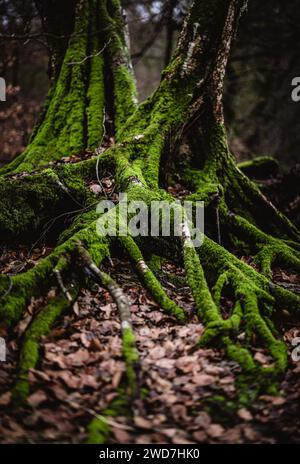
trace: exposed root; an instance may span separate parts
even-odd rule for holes
[[[39,358],[39,346],[41,337],[47,335],[56,321],[61,315],[65,311],[69,308],[74,298],[71,298],[72,301],[67,300],[63,295],[55,298],[46,305],[36,316],[25,333],[20,355],[18,370],[18,377],[13,390],[12,399],[15,406],[19,405],[24,402],[29,394],[29,381],[28,377],[30,369],[35,368]]]
[[[70,293],[65,286],[62,278],[60,270],[57,267],[54,271],[54,272],[56,275],[59,286],[66,299],[71,303],[73,299]]]
[[[242,196],[245,210],[250,212],[254,221],[262,231],[263,230],[280,239],[280,240],[285,239],[298,242],[300,237],[299,231],[291,221],[285,216],[262,194],[257,185],[245,176],[235,167],[233,161],[231,171],[229,176],[230,180],[236,185]]]
[[[1,320],[11,325],[19,320],[30,299],[34,296],[41,296],[48,290],[50,281],[54,271],[59,269],[59,272],[70,270],[74,253],[76,253],[78,242],[80,241],[85,245],[95,262],[99,263],[109,254],[108,241],[98,236],[96,230],[96,222],[92,222],[85,227],[81,229],[64,242],[56,247],[52,253],[42,260],[31,269],[21,274],[11,277],[12,287],[7,295],[8,282],[9,278],[1,275],[0,286],[0,312]]]
[[[89,424],[87,428],[88,435],[86,441],[87,444],[103,444],[107,443],[112,432],[110,418],[121,416],[128,415],[128,405],[126,396],[119,392],[119,396],[112,401],[108,407],[104,410],[102,414],[97,415]]]
[[[135,338],[132,326],[130,308],[130,303],[120,287],[118,285],[108,274],[102,271],[95,265],[86,249],[81,245],[78,246],[79,253],[84,265],[86,272],[96,280],[100,284],[107,288],[117,305],[120,315],[122,335],[123,347],[123,353],[126,366],[126,390],[129,399],[135,397],[138,392],[137,378],[138,354],[135,343]]]
[[[125,237],[120,237],[120,241],[128,253],[144,283],[146,288],[149,290],[154,299],[160,306],[163,310],[172,315],[176,317],[180,322],[184,323],[186,319],[186,316],[182,308],[181,308],[173,301],[169,298],[159,282],[153,273],[144,260],[143,256],[139,248],[131,236],[127,236]]]
[[[277,302],[276,292],[271,296],[269,292],[269,281],[254,270],[217,245],[205,238],[204,245],[199,249],[200,257],[205,256],[205,268],[208,277],[213,266],[218,276],[214,289],[214,299],[208,294],[205,300],[210,302],[209,307],[198,299],[200,305],[198,311],[200,317],[203,321],[206,328],[199,345],[210,343],[214,340],[224,346],[229,356],[240,364],[245,372],[260,372],[261,376],[267,384],[283,373],[287,365],[287,350],[283,341],[279,339],[274,327],[269,322],[269,318],[276,306]],[[263,342],[264,346],[269,352],[273,359],[273,364],[265,368],[261,368],[253,359],[249,349],[254,337],[258,337]],[[235,302],[232,313],[226,320],[220,314],[220,303],[222,292],[225,286],[231,286]],[[283,297],[287,301],[290,296],[288,291]],[[188,251],[188,255],[196,255],[192,249]],[[202,283],[202,287],[207,293],[206,285]]]
[[[300,260],[296,251],[288,244],[263,232],[243,218],[237,215],[231,214],[230,217],[230,222],[233,231],[237,236],[245,239],[256,251],[254,258],[255,263],[259,266],[261,273],[267,277],[272,279],[272,265],[276,262],[288,267],[292,267],[299,271],[300,269]]]
[[[128,414],[128,406],[139,393],[138,388],[138,367],[139,357],[135,341],[135,337],[132,325],[130,309],[130,304],[127,297],[115,281],[106,273],[102,271],[97,267],[84,247],[79,244],[78,249],[86,271],[88,275],[95,279],[98,283],[108,289],[118,308],[121,322],[123,355],[126,367],[126,378],[120,390],[117,398],[113,400],[110,406],[104,411],[102,415],[97,415],[90,423],[88,427],[88,437],[86,442],[90,444],[98,444],[105,443],[108,439],[111,432],[109,423],[106,418],[109,416],[115,416],[123,413]]]
[[[50,92],[50,98],[44,117],[36,130],[27,151],[0,173],[13,172],[12,176],[0,179],[0,193],[3,203],[0,207],[0,226],[1,240],[6,241],[39,232],[45,222],[55,220],[56,216],[70,213],[66,203],[79,205],[78,215],[69,229],[60,235],[58,244],[52,253],[27,272],[13,277],[2,276],[0,282],[0,318],[12,325],[18,321],[31,298],[46,294],[53,274],[62,293],[37,314],[25,334],[19,365],[19,378],[14,390],[15,401],[25,400],[29,390],[28,371],[37,364],[40,338],[48,332],[61,313],[71,305],[72,296],[65,286],[63,276],[74,270],[79,281],[78,251],[86,270],[97,282],[108,289],[118,307],[122,328],[123,354],[126,366],[126,379],[118,397],[105,412],[89,425],[89,442],[100,443],[108,439],[109,425],[104,417],[128,411],[128,404],[138,392],[137,366],[138,356],[131,320],[129,302],[116,282],[98,266],[110,253],[111,241],[97,234],[97,213],[89,210],[99,198],[91,193],[88,183],[96,178],[102,188],[99,171],[102,167],[113,166],[117,192],[127,192],[129,201],[142,200],[149,206],[153,200],[173,201],[168,192],[159,188],[160,163],[167,142],[175,131],[179,134],[170,150],[173,154],[187,128],[197,122],[204,154],[200,169],[192,169],[190,162],[183,175],[190,188],[192,200],[203,200],[207,209],[213,210],[215,223],[209,225],[219,244],[207,237],[197,251],[192,243],[188,223],[183,223],[182,255],[188,283],[194,297],[197,314],[205,330],[198,346],[214,343],[225,350],[258,385],[274,386],[274,382],[285,370],[287,363],[287,351],[270,320],[275,310],[287,308],[295,312],[300,310],[300,298],[289,291],[271,282],[272,266],[276,261],[300,270],[299,231],[264,198],[256,185],[236,168],[228,149],[221,105],[223,80],[231,42],[244,1],[220,2],[193,2],[177,50],[155,93],[136,109],[134,81],[130,71],[130,61],[125,41],[119,0],[108,2],[79,2],[75,17],[75,28],[64,57],[58,78]],[[161,308],[184,324],[187,315],[167,294],[146,263],[142,253],[133,238],[128,235],[117,238],[129,255],[145,285]],[[61,166],[30,174],[21,172],[43,167],[50,161],[89,149],[101,152],[106,117],[113,122],[109,137],[118,141],[105,154],[78,164]],[[239,250],[241,242],[252,250],[261,274],[226,250],[225,246],[235,244]],[[273,358],[270,366],[261,368],[252,356],[251,345],[260,342]],[[223,314],[222,301],[225,291],[230,291],[233,307],[231,315]],[[113,210],[103,216],[103,223],[114,214]],[[89,32],[101,31],[90,40]],[[105,46],[105,55],[96,53]],[[106,72],[113,82],[103,79]]]

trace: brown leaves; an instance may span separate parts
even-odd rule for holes
[[[8,406],[10,404],[11,398],[11,391],[10,393],[9,391],[5,393],[0,396],[0,406]]]
[[[205,374],[198,374],[193,377],[193,381],[196,385],[201,386],[206,386],[214,384],[216,381],[215,377]]]
[[[243,420],[248,422],[249,421],[253,420],[253,417],[251,413],[246,408],[242,408],[238,410],[238,416]]]
[[[33,407],[37,407],[44,402],[47,401],[48,398],[45,392],[41,390],[37,390],[37,391],[28,397],[28,404]]]
[[[31,250],[23,246],[20,246],[14,250],[8,249],[0,255],[0,269],[1,273],[11,275],[15,275],[21,272],[23,272],[31,268],[41,259],[49,254],[52,250],[52,248],[47,246],[43,246],[39,248],[35,248]]]
[[[75,352],[68,355],[64,358],[66,363],[66,366],[68,367],[77,366],[75,367],[82,366],[90,361],[90,354],[87,350],[83,349],[80,349]]]
[[[195,317],[192,299],[185,289],[176,289],[172,295],[185,309],[190,316],[187,325],[178,325],[175,319],[162,312],[144,289],[133,278],[130,267],[122,266],[114,259],[113,273],[132,301],[132,316],[141,363],[138,377],[139,385],[147,394],[133,402],[131,419],[124,415],[108,419],[112,432],[111,442],[121,443],[240,443],[269,442],[261,430],[256,430],[256,422],[266,427],[289,406],[289,400],[282,397],[260,396],[258,404],[237,410],[224,426],[220,419],[221,413],[216,416],[206,408],[206,402],[217,395],[222,395],[225,401],[236,402],[234,366],[221,356],[221,352],[211,349],[192,350],[203,332],[203,327]],[[118,395],[118,390],[125,376],[118,312],[107,291],[100,288],[93,293],[84,289],[78,300],[78,311],[66,314],[41,343],[41,357],[38,369],[32,369],[29,376],[31,393],[28,399],[28,407],[18,411],[20,420],[16,420],[10,409],[11,389],[21,337],[8,343],[12,364],[6,363],[0,373],[0,407],[4,412],[0,425],[0,430],[3,442],[33,440],[47,442],[82,442],[86,437],[86,426],[95,415],[102,413]],[[34,302],[18,330],[22,335],[31,319],[40,309],[42,302]],[[265,351],[254,348],[255,359],[263,365],[267,365],[271,362]],[[181,269],[167,263],[162,266],[168,271],[182,276]],[[285,333],[286,340],[290,340],[298,333],[295,327]],[[4,326],[1,335],[8,339],[10,335]],[[297,398],[299,388],[290,393]],[[213,409],[219,410],[217,401]],[[170,285],[168,291],[174,291]]]
[[[153,424],[151,421],[144,418],[140,416],[135,416],[134,419],[134,424],[138,427],[144,429],[150,430],[153,429]]]
[[[212,424],[208,427],[207,432],[207,433],[210,437],[214,438],[218,438],[222,436],[224,434],[225,430],[221,425],[217,424]]]

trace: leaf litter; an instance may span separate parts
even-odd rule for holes
[[[249,408],[241,407],[237,411],[226,414],[216,401],[211,408],[214,397],[222,395],[229,403],[236,400],[235,374],[239,369],[218,350],[210,348],[191,351],[203,332],[203,327],[195,316],[192,298],[184,285],[177,287],[166,278],[164,284],[166,290],[185,310],[188,315],[188,323],[182,326],[172,317],[162,312],[136,278],[129,263],[115,259],[111,272],[131,300],[132,318],[140,360],[139,387],[144,394],[134,400],[130,417],[121,416],[107,419],[112,431],[110,443],[261,443],[300,442],[300,408],[298,399],[300,382],[300,366],[292,362],[281,386],[281,396],[262,395]],[[86,428],[92,418],[102,413],[117,396],[125,371],[120,333],[120,323],[116,307],[107,291],[99,287],[81,291],[76,311],[65,314],[48,335],[41,340],[40,361],[30,373],[30,395],[25,406],[18,408],[11,407],[11,389],[16,379],[16,369],[21,342],[25,330],[34,315],[43,305],[43,299],[33,300],[23,319],[16,330],[10,333],[5,326],[0,326],[0,336],[4,336],[7,341],[7,362],[1,364],[0,377],[0,441],[4,443],[82,443],[86,438]],[[293,337],[300,336],[300,324],[293,320],[283,335],[291,350]],[[293,274],[276,269],[275,276],[280,281],[299,286],[299,282]],[[255,360],[267,366],[270,360],[263,350],[255,349]],[[170,263],[163,266],[164,271],[181,276],[183,271]],[[2,258],[1,265],[7,273],[14,267]],[[18,261],[13,254],[12,262]],[[228,300],[223,306],[230,307]]]

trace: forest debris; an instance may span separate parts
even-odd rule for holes
[[[8,406],[11,400],[11,393],[12,392],[8,391],[7,392],[1,395],[0,398],[0,406]]]
[[[201,329],[199,321],[189,322],[187,326],[180,326],[166,318],[152,319],[147,305],[138,301],[146,301],[143,296],[144,290],[135,282],[131,282],[126,289],[144,321],[143,325],[136,325],[135,330],[142,361],[142,384],[147,386],[149,394],[138,404],[152,414],[135,413],[133,423],[120,421],[119,417],[112,419],[111,427],[127,432],[125,438],[130,443],[179,443],[201,443],[218,442],[225,443],[264,442],[265,438],[261,430],[257,431],[250,418],[268,426],[275,410],[280,411],[279,406],[289,407],[285,398],[262,395],[259,400],[269,406],[262,415],[248,409],[236,415],[239,425],[227,428],[202,409],[201,403],[205,397],[215,393],[215,387],[220,388],[225,396],[233,394],[226,390],[232,384],[231,367],[213,349],[201,349],[191,356],[186,353]],[[33,369],[30,373],[32,393],[43,391],[40,405],[38,393],[36,410],[38,415],[32,418],[29,413],[25,416],[16,432],[20,438],[25,436],[29,427],[33,437],[40,433],[40,421],[44,423],[43,436],[46,441],[61,441],[75,433],[78,440],[84,440],[84,434],[77,423],[88,419],[85,407],[101,412],[114,399],[124,370],[124,364],[120,359],[121,351],[120,328],[117,311],[108,292],[99,287],[94,295],[85,290],[78,299],[80,316],[65,314],[63,324],[64,330],[49,334],[42,343],[45,357],[39,370]],[[0,397],[0,407],[5,408],[9,406],[10,395],[5,391]],[[84,351],[83,359],[88,358],[86,362],[72,364],[79,350]],[[116,263],[114,272],[118,275],[118,271],[128,276],[130,271]],[[178,429],[177,422],[185,429],[185,433]],[[114,441],[120,436],[117,431],[113,436]],[[61,417],[61,426],[57,428],[58,417]],[[1,381],[2,370],[0,376],[0,388],[3,392]],[[78,414],[77,418],[72,419],[72,414]],[[84,313],[84,306],[88,306],[88,311]],[[54,408],[58,412],[50,415]],[[8,429],[14,440],[13,432]],[[154,357],[150,356],[154,349]],[[7,380],[3,385],[8,386]],[[161,357],[164,350],[165,356]]]
[[[153,428],[153,424],[148,420],[140,416],[135,416],[134,419],[134,423],[137,427],[145,429],[149,429]]]
[[[207,432],[207,434],[213,438],[218,438],[222,436],[224,434],[225,430],[220,424],[212,424],[208,427]]]
[[[242,419],[248,422],[249,420],[250,422],[253,418],[252,414],[246,408],[242,408],[238,410],[238,416]]]
[[[38,390],[28,397],[28,404],[33,407],[37,407],[44,402],[47,401],[48,397],[45,392],[41,390]]]

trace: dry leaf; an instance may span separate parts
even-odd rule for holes
[[[48,397],[44,391],[40,390],[37,391],[28,397],[28,403],[33,407],[37,407],[42,403],[48,400]]]

